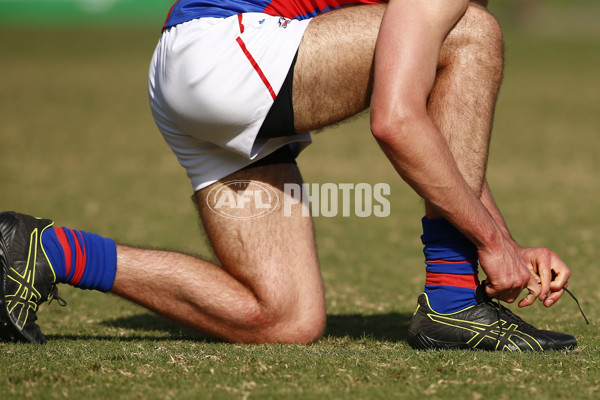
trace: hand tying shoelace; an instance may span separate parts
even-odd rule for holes
[[[586,316],[578,300],[575,296],[566,286],[561,287],[576,303],[582,316],[587,324],[589,325],[589,321]],[[484,287],[490,284],[491,283],[484,281],[481,282],[481,285]],[[498,303],[498,305],[500,305],[500,301],[497,297],[496,300]],[[542,282],[538,282],[539,285]]]

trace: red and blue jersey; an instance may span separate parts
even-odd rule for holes
[[[164,27],[166,28],[195,19],[205,17],[218,17],[225,18],[237,14],[255,12],[284,17],[290,19],[304,19],[313,17],[317,15],[343,6],[359,4],[371,4],[387,2],[387,0],[178,0],[172,7]]]

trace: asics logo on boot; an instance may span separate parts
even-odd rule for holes
[[[521,347],[513,340],[516,338],[525,343],[533,350],[543,350],[541,344],[533,337],[517,329],[519,325],[512,323],[509,326],[507,321],[501,319],[488,324],[479,323],[456,319],[437,314],[428,313],[427,316],[434,322],[450,326],[472,332],[474,335],[466,343],[473,348],[478,348],[482,341],[487,338],[496,341],[496,350],[521,351]]]
[[[39,300],[41,299],[41,295],[38,290],[34,287],[35,279],[35,273],[39,235],[37,228],[32,231],[30,238],[29,251],[26,264],[21,275],[12,265],[8,272],[7,278],[17,283],[18,287],[14,294],[6,294],[7,306],[7,311],[15,317],[15,324],[18,329],[22,331],[25,324],[28,319],[30,309],[34,312],[37,310]],[[18,314],[14,311],[18,310]]]

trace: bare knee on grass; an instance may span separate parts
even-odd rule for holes
[[[246,315],[247,321],[247,330],[252,333],[246,342],[251,343],[290,343],[307,344],[316,341],[322,337],[326,323],[326,316],[322,308],[319,310],[301,309],[301,303],[290,307],[283,307],[275,303],[264,303]]]

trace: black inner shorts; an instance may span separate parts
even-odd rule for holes
[[[292,94],[294,70],[297,59],[297,52],[293,59],[287,75],[277,96],[264,121],[257,135],[257,138],[266,139],[295,135],[294,117],[293,108]],[[265,165],[287,163],[296,164],[295,159],[298,153],[294,150],[297,146],[293,143],[282,147],[265,157],[247,166],[242,169],[247,169]]]

